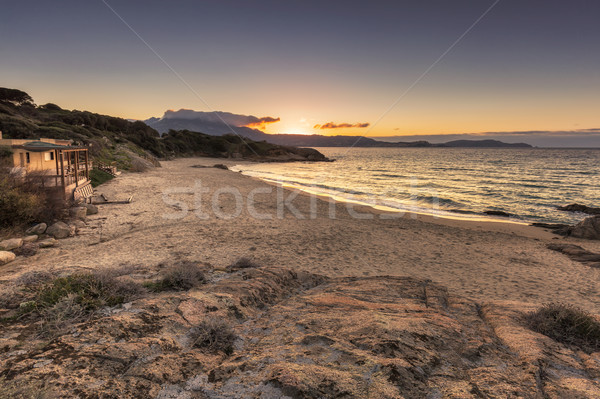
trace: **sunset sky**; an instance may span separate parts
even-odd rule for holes
[[[25,90],[40,104],[52,102],[64,107],[136,119],[162,116],[167,109],[217,110],[281,119],[265,126],[267,133],[355,134],[377,136],[460,133],[464,132],[599,129],[600,123],[600,1],[540,1],[501,0],[491,8],[495,0],[447,1],[140,1],[95,0],[91,1],[55,1],[3,2],[0,17],[0,86]]]

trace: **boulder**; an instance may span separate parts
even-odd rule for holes
[[[28,236],[27,236],[22,239],[24,244],[27,243],[32,243],[38,240],[39,237],[36,235],[30,235]]]
[[[98,213],[98,208],[96,205],[90,204],[85,204],[84,207],[85,207],[87,211],[87,215],[93,215]]]
[[[3,265],[8,263],[12,261],[16,258],[16,255],[14,253],[6,251],[0,251],[0,265]]]
[[[70,226],[63,222],[56,222],[47,229],[46,233],[51,236],[57,239],[67,238],[70,234],[71,232],[71,228]]]
[[[39,249],[40,248],[47,248],[56,246],[58,243],[58,241],[56,239],[52,238],[48,238],[38,242]]]
[[[587,239],[600,240],[600,216],[592,216],[585,219],[570,229],[569,234],[570,236],[574,237]]]
[[[0,250],[7,251],[21,247],[23,244],[23,239],[19,238],[15,238],[13,239],[9,239],[2,241],[0,241]]]
[[[71,208],[69,212],[71,217],[77,219],[83,220],[86,218],[88,210],[86,207],[82,206],[83,207],[77,207]]]
[[[43,234],[46,230],[47,228],[47,224],[45,223],[39,223],[41,224],[37,224],[26,230],[26,234],[34,234],[39,235]]]

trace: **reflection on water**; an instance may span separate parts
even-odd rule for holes
[[[443,215],[478,215],[487,210],[503,211],[515,215],[514,220],[572,223],[581,220],[585,215],[556,211],[556,206],[576,202],[600,207],[600,149],[490,149],[416,148],[318,148],[327,156],[337,160],[333,163],[274,163],[243,165],[236,167],[245,174],[332,196],[385,205],[396,209],[429,212],[437,209]]]

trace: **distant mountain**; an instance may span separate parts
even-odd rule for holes
[[[532,148],[532,146],[528,144],[524,143],[507,143],[496,140],[488,139],[486,140],[456,140],[448,142],[441,144],[441,146],[448,147],[475,148]]]
[[[345,136],[341,135],[335,136],[288,134],[267,134],[259,130],[246,126],[236,126],[241,123],[254,124],[258,121],[265,120],[276,120],[272,118],[257,118],[252,116],[233,114],[219,111],[215,113],[193,111],[189,110],[180,110],[178,111],[167,111],[162,118],[154,117],[143,121],[149,126],[155,129],[162,134],[167,133],[171,130],[179,131],[184,130],[199,132],[216,136],[220,136],[233,133],[256,141],[266,141],[270,143],[284,146],[305,147],[451,147],[474,148],[526,148],[531,146],[524,143],[509,144],[494,140],[457,140],[440,144],[432,144],[427,141],[421,140],[409,142],[389,142],[361,136]]]

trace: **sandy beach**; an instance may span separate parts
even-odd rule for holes
[[[217,268],[227,266],[240,257],[251,257],[264,266],[280,266],[331,276],[408,276],[420,279],[428,279],[447,287],[453,292],[481,302],[500,300],[518,301],[536,304],[559,300],[575,304],[595,313],[600,312],[600,271],[570,260],[564,255],[545,248],[549,242],[571,242],[593,251],[600,251],[599,242],[558,237],[542,229],[509,223],[463,221],[408,214],[399,217],[358,205],[349,212],[345,203],[334,204],[296,192],[278,190],[273,186],[231,171],[210,167],[224,161],[207,158],[194,158],[163,162],[162,166],[145,173],[126,173],[96,189],[112,201],[135,196],[131,204],[101,205],[99,214],[90,216],[78,235],[60,242],[60,247],[43,250],[34,257],[22,258],[1,268],[0,278],[9,281],[25,271],[44,270],[60,272],[125,265],[150,265],[180,259],[206,262]],[[197,181],[201,184],[201,203],[195,204],[193,189]],[[293,205],[278,212],[277,195]],[[253,208],[248,208],[248,195],[253,191]],[[215,203],[212,199],[218,189],[221,193]],[[304,219],[293,215],[292,206]],[[240,162],[224,162],[231,167]],[[241,196],[236,199],[233,193],[238,191]],[[311,216],[311,205],[317,211]],[[335,218],[329,218],[334,208]]]

